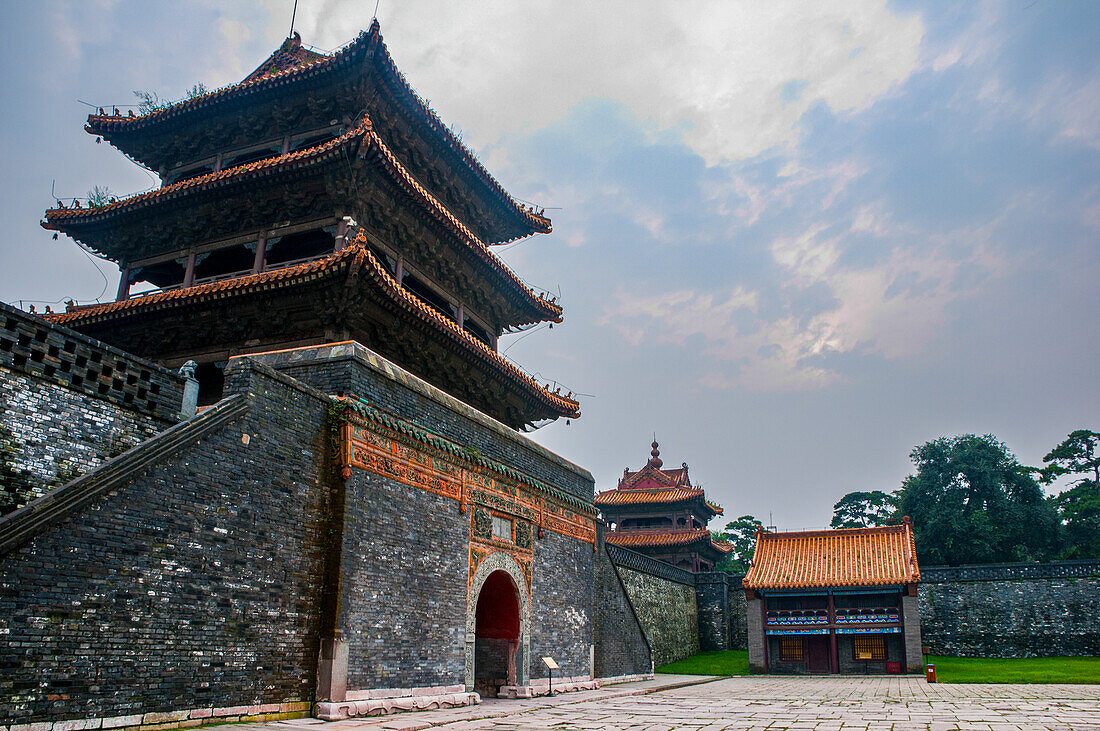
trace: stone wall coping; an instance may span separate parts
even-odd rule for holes
[[[171,423],[179,421],[186,379],[178,373],[155,363],[5,303],[0,303],[0,366],[81,393],[90,398],[109,402],[129,410],[149,415],[163,422]]]
[[[304,365],[313,362],[335,362],[351,360],[447,408],[458,415],[475,422],[498,435],[575,474],[594,484],[594,477],[588,470],[558,455],[529,438],[412,374],[355,341],[338,343],[253,354],[246,357],[275,367]]]
[[[976,564],[956,566],[933,566],[921,567],[921,583],[948,583],[958,581],[1001,581],[1066,578],[1078,578],[1100,576],[1100,560],[1092,559],[1076,560],[1052,561],[1048,563],[1034,562],[990,564]]]
[[[630,569],[678,583],[690,586],[696,586],[696,574],[663,561],[651,557],[644,554],[609,543],[605,543],[608,556],[616,566]]]
[[[235,373],[239,370],[250,370],[310,396],[327,405],[333,403],[333,398],[324,392],[277,370],[261,361],[256,360],[252,355],[232,356],[225,370],[226,376]]]
[[[38,327],[45,327],[63,334],[67,338],[79,341],[88,346],[106,351],[120,358],[124,358],[150,370],[182,382],[183,378],[179,373],[154,362],[133,354],[64,326],[45,319],[36,314],[29,313],[6,303],[0,301],[0,314],[22,319]]]
[[[738,589],[742,587],[742,583],[743,575],[717,571],[701,572],[695,574],[696,584],[715,584],[726,583],[732,588]]]

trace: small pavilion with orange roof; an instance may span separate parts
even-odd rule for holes
[[[750,668],[755,672],[806,674],[835,674],[920,673],[922,669],[920,622],[916,591],[920,578],[912,526],[907,515],[901,525],[852,529],[792,532],[758,532],[752,565],[744,578]]]
[[[616,488],[598,493],[594,498],[607,526],[606,541],[644,554],[694,572],[713,570],[715,563],[732,549],[725,544],[714,542],[706,524],[714,517],[723,514],[723,508],[706,500],[704,488],[691,485],[686,462],[677,468],[664,469],[657,442],[653,441],[650,460],[642,469],[633,472],[626,469]]]

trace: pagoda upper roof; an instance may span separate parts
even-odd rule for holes
[[[95,207],[80,207],[78,202],[72,207],[59,206],[45,212],[44,228],[63,232],[82,241],[82,231],[133,216],[146,216],[152,209],[218,188],[269,177],[335,161],[343,164],[347,155],[374,153],[389,176],[417,201],[426,213],[441,222],[477,261],[493,273],[501,284],[521,302],[528,313],[520,319],[529,322],[545,321],[562,322],[562,307],[555,302],[537,294],[514,274],[500,258],[411,175],[374,130],[369,116],[365,114],[355,127],[337,138],[316,146],[192,178]],[[85,241],[96,253],[111,255],[92,241]]]
[[[281,46],[274,52],[240,83],[242,84],[294,70],[327,58],[326,54],[309,49],[302,45],[300,33],[293,32],[291,36],[284,40]]]
[[[865,528],[775,533],[759,531],[751,566],[742,583],[746,588],[783,590],[854,586],[888,586],[919,582],[920,575],[912,526],[907,516],[901,525]]]
[[[344,249],[319,259],[266,272],[150,294],[116,302],[69,307],[65,312],[46,315],[51,321],[78,329],[86,325],[113,321],[167,309],[189,307],[208,301],[259,294],[270,297],[272,290],[290,287],[328,277],[347,277],[357,272],[395,309],[439,334],[464,353],[489,367],[492,372],[539,404],[542,412],[572,418],[579,417],[579,402],[540,384],[451,320],[441,315],[398,284],[369,249],[365,236],[360,232]]]
[[[171,126],[200,124],[204,116],[234,108],[270,92],[284,93],[294,88],[303,88],[329,74],[357,75],[372,70],[383,77],[383,86],[396,96],[439,148],[446,151],[455,167],[469,174],[463,177],[484,189],[488,198],[497,202],[499,216],[490,217],[499,223],[484,235],[489,243],[501,243],[534,233],[548,233],[552,230],[550,220],[532,207],[520,205],[500,184],[411,87],[392,59],[382,38],[376,19],[368,31],[362,32],[352,41],[331,54],[322,54],[302,48],[299,38],[291,37],[250,75],[240,82],[139,115],[100,112],[89,115],[85,128],[90,133],[101,137],[134,159],[150,167],[158,168],[161,161],[146,159],[138,140],[141,134],[165,129]]]
[[[629,548],[682,548],[696,545],[707,546],[720,553],[727,553],[732,550],[732,546],[714,541],[710,532],[706,529],[645,529],[647,530],[607,531],[604,538],[608,543]]]
[[[679,468],[664,469],[660,455],[658,442],[653,441],[650,459],[644,467],[637,471],[625,470],[616,488],[600,492],[594,497],[597,505],[610,506],[671,504],[697,500],[704,511],[713,515],[723,515],[723,508],[706,500],[704,488],[691,486],[688,467],[685,462]]]

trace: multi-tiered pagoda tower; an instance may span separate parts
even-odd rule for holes
[[[52,319],[123,349],[173,366],[196,360],[205,401],[220,395],[220,366],[233,355],[355,339],[467,403],[515,428],[579,412],[576,400],[540,385],[497,354],[498,336],[542,322],[561,322],[562,309],[553,299],[530,290],[488,247],[552,229],[544,214],[513,199],[415,93],[392,61],[376,23],[331,56],[308,50],[295,34],[242,82],[141,115],[99,112],[90,116],[85,129],[161,175],[161,188],[97,206],[59,206],[46,212],[43,227],[65,233],[119,266],[121,275],[116,302],[70,307]],[[131,296],[137,282],[154,289]]]
[[[594,500],[608,528],[606,535],[607,542],[634,550],[691,571],[710,571],[718,560],[732,549],[728,546],[714,541],[706,525],[715,516],[724,514],[722,508],[706,499],[704,488],[692,486],[686,461],[679,468],[663,469],[658,443],[653,441],[650,459],[640,471],[626,469],[616,488],[597,493]]]

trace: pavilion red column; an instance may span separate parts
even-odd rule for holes
[[[266,234],[258,238],[252,271],[253,274],[262,272],[265,268],[267,239]]]
[[[185,275],[183,283],[183,287],[189,287],[194,283],[194,279],[196,263],[196,252],[191,252],[188,257],[186,267]]]
[[[828,620],[830,627],[829,633],[830,641],[830,658],[831,672],[834,674],[839,674],[839,661],[837,637],[835,623],[835,602],[834,595],[830,592],[828,595]]]
[[[130,269],[128,266],[121,269],[120,279],[116,296],[116,301],[123,301],[129,298],[130,280]]]

